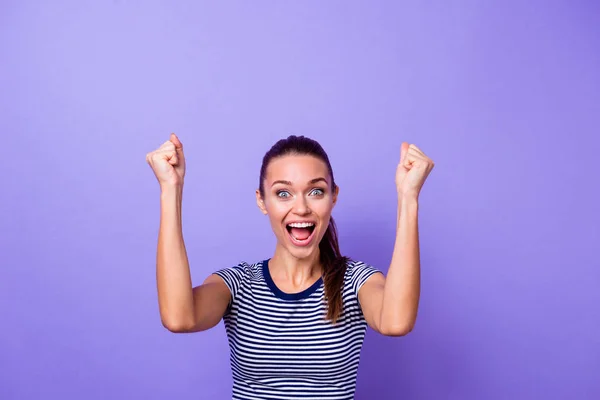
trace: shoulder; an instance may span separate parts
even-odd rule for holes
[[[346,277],[353,279],[361,279],[365,275],[371,275],[381,271],[372,265],[360,260],[348,260],[346,267]]]
[[[242,286],[246,285],[248,282],[263,279],[262,271],[263,265],[263,261],[251,263],[244,261],[242,261],[237,264],[214,271],[213,274],[220,277],[225,283],[234,297]]]
[[[251,263],[244,261],[242,261],[237,264],[215,271],[214,274],[218,275],[225,280],[240,280],[257,278],[262,276],[263,261]]]
[[[352,290],[356,294],[358,294],[359,289],[363,286],[370,277],[378,273],[383,273],[379,269],[363,261],[357,260],[349,260],[346,265],[345,280],[345,284],[350,286]]]

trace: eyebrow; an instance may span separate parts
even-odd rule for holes
[[[319,182],[323,182],[327,183],[327,181],[326,179],[322,177],[318,177],[309,181],[309,184],[314,184]],[[276,185],[277,184],[281,184],[291,186],[292,184],[292,182],[284,180],[277,180],[273,182],[272,186]]]

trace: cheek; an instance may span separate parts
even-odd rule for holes
[[[311,210],[315,213],[319,215],[321,217],[325,217],[331,214],[333,207],[333,203],[329,200],[321,199],[323,200],[314,201],[311,205]]]
[[[266,206],[266,210],[270,220],[272,224],[281,224],[282,220],[289,211],[289,207],[284,204],[280,202],[269,202]]]

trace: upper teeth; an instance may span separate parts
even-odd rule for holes
[[[314,226],[314,223],[307,222],[304,222],[300,223],[292,223],[288,224],[288,226],[298,228],[303,228],[310,227]]]

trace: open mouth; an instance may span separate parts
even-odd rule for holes
[[[291,241],[295,244],[301,246],[305,246],[311,243],[314,234],[316,225],[312,222],[297,222],[293,223],[290,223],[285,226],[289,234]]]

